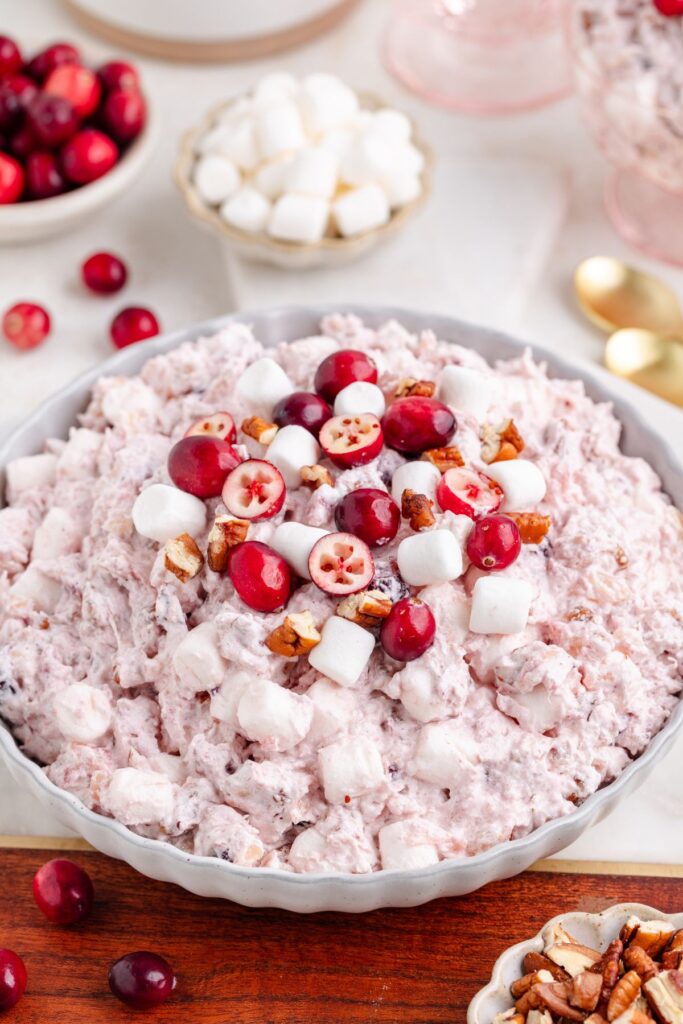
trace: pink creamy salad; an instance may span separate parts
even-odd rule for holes
[[[551,380],[530,353],[489,366],[477,353],[424,332],[415,337],[394,321],[374,331],[351,315],[326,317],[319,335],[265,350],[247,326],[237,325],[149,360],[135,378],[103,377],[68,441],[49,440],[42,454],[9,467],[7,505],[0,513],[0,713],[25,753],[39,763],[53,782],[143,836],[163,839],[190,853],[299,872],[332,871],[360,873],[471,856],[564,815],[623,770],[667,720],[681,692],[683,661],[683,535],[680,518],[648,464],[619,452],[620,427],[609,405],[593,403],[579,381]],[[523,457],[540,469],[548,489],[535,510],[553,519],[541,544],[524,544],[518,560],[496,577],[525,581],[533,598],[525,627],[508,636],[469,630],[473,586],[483,573],[471,565],[457,578],[418,591],[436,617],[436,640],[423,656],[405,664],[394,661],[377,644],[356,685],[339,687],[309,665],[307,657],[285,658],[269,650],[264,641],[286,614],[254,612],[238,598],[228,576],[205,568],[186,584],[165,568],[163,545],[137,534],[131,518],[140,490],[169,480],[166,465],[170,449],[196,419],[229,409],[238,425],[255,411],[235,387],[246,366],[267,354],[279,363],[297,389],[312,390],[316,367],[328,353],[353,346],[373,358],[387,402],[403,377],[439,382],[444,368],[456,364],[479,372],[491,391],[485,422],[513,419],[526,444]],[[283,520],[335,531],[334,507],[343,495],[360,486],[387,489],[404,456],[385,447],[378,459],[360,468],[332,471],[334,486],[288,489],[283,509],[273,519],[250,525],[249,539],[268,543]],[[397,570],[397,548],[412,532],[404,519],[394,542],[375,550],[375,586],[395,601],[408,591]],[[310,611],[318,627],[331,618],[338,602],[310,581],[296,588],[285,611]],[[468,463],[483,470],[480,417],[457,408],[455,443]],[[175,671],[174,652],[197,626],[212,637],[212,654],[191,673]],[[287,721],[251,727],[275,686],[293,698]],[[463,517],[435,509],[436,526],[463,538]],[[195,538],[202,551],[221,499],[209,499],[206,531]],[[239,434],[251,453],[263,458],[263,448]],[[334,781],[324,777],[335,757]]]

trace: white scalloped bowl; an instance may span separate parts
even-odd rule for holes
[[[15,780],[53,813],[65,825],[84,837],[94,848],[124,861],[151,878],[174,882],[199,895],[230,899],[248,906],[271,906],[301,912],[329,911],[364,912],[387,906],[416,906],[438,897],[464,895],[494,880],[510,877],[574,842],[587,828],[601,820],[644,780],[672,744],[683,723],[683,704],[681,700],[663,728],[617,779],[594,794],[568,816],[548,822],[523,838],[502,843],[472,858],[444,861],[423,869],[382,871],[361,875],[338,873],[298,874],[270,868],[246,868],[217,859],[189,854],[168,843],[139,836],[119,823],[87,809],[76,796],[53,785],[38,766],[21,752],[8,729],[0,726],[0,756]],[[258,338],[267,346],[317,333],[321,318],[340,307],[281,308],[222,317],[127,348],[83,375],[38,408],[0,447],[0,495],[2,491],[2,469],[11,459],[39,451],[46,437],[64,436],[87,402],[94,383],[101,374],[136,374],[147,359],[198,337],[209,335],[236,321],[251,323]],[[551,376],[583,380],[590,395],[598,401],[611,401],[624,426],[622,446],[627,453],[648,459],[679,508],[683,508],[683,464],[665,442],[654,433],[629,403],[557,355],[534,345],[535,354],[547,362]],[[489,360],[520,356],[525,343],[493,330],[466,324],[453,318],[391,307],[345,306],[344,311],[357,314],[373,327],[395,317],[411,331],[431,328],[440,338],[471,346]]]
[[[611,941],[617,937],[622,927],[630,916],[635,915],[645,921],[654,919],[668,921],[677,929],[683,928],[683,913],[667,914],[646,905],[635,903],[620,903],[598,913],[575,912],[559,915],[548,922],[536,936],[509,948],[499,957],[494,966],[490,982],[475,996],[468,1009],[467,1024],[491,1024],[496,1014],[511,1007],[514,1002],[510,995],[510,985],[523,974],[522,961],[528,952],[542,952],[546,944],[546,938],[555,924],[562,924],[571,935],[583,944],[603,952]]]

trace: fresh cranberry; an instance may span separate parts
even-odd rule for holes
[[[22,75],[14,75],[0,81],[0,130],[9,133],[19,128],[26,108],[38,93],[37,85],[30,79]]]
[[[199,436],[207,436],[216,437],[234,444],[237,437],[237,432],[233,418],[228,412],[218,412],[207,417],[192,424],[185,433],[184,437]]]
[[[442,477],[437,488],[437,500],[442,510],[468,516],[473,519],[495,511],[500,507],[503,499],[503,492],[497,482],[480,471],[465,467],[456,467],[448,470]]]
[[[42,148],[40,143],[31,129],[26,123],[20,129],[11,136],[9,143],[9,147],[12,153],[21,161],[26,161],[30,154],[39,150]]]
[[[23,193],[25,182],[25,175],[23,169],[17,160],[5,153],[0,153],[0,205],[8,204],[17,202]]]
[[[291,570],[282,556],[266,544],[255,541],[246,541],[231,549],[228,564],[228,572],[238,595],[250,608],[264,613],[273,612],[285,605],[291,592]]]
[[[119,257],[107,252],[99,252],[86,259],[81,267],[83,281],[90,290],[97,294],[112,294],[118,292],[125,285],[127,278],[127,269],[125,264]]]
[[[64,64],[54,69],[47,78],[43,88],[45,93],[62,97],[70,102],[80,119],[84,119],[90,116],[96,109],[100,101],[102,91],[100,83],[95,73],[88,69],[75,64]]]
[[[298,391],[286,396],[275,407],[273,413],[273,421],[280,427],[291,425],[298,425],[304,427],[317,438],[324,423],[331,418],[332,412],[328,404],[319,396],[310,392]]]
[[[434,642],[436,627],[434,616],[429,606],[415,598],[405,598],[394,604],[389,615],[383,622],[380,633],[380,642],[389,656],[399,661],[411,661],[423,655]]]
[[[17,348],[24,350],[35,348],[43,342],[49,333],[51,324],[49,315],[43,308],[36,304],[27,302],[20,302],[8,309],[4,315],[2,323],[3,332],[7,340]]]
[[[344,388],[355,381],[377,382],[378,376],[376,365],[364,352],[352,349],[346,349],[333,353],[321,362],[316,372],[315,379],[315,389],[328,403],[332,404],[338,393]]]
[[[397,451],[408,454],[417,454],[432,448],[442,447],[448,443],[456,428],[456,420],[450,409],[440,402],[432,398],[414,396],[397,399],[391,404],[382,421],[386,444]]]
[[[467,555],[475,566],[486,571],[499,571],[505,569],[517,559],[521,550],[521,542],[520,533],[516,523],[506,515],[494,514],[479,519],[471,530],[466,543]]]
[[[23,58],[17,44],[9,37],[4,35],[0,35],[0,77],[14,74],[20,71],[23,65]]]
[[[108,979],[111,991],[118,999],[131,1008],[142,1010],[159,1006],[168,1000],[176,986],[176,979],[170,964],[162,957],[149,951],[141,951],[125,955],[110,966]]]
[[[269,462],[257,459],[248,459],[230,472],[222,488],[222,499],[229,513],[239,518],[255,521],[259,521],[271,518],[281,510],[286,494],[285,482],[279,470]]]
[[[62,166],[67,177],[76,184],[81,185],[89,183],[103,176],[114,166],[118,158],[118,150],[114,142],[105,134],[95,129],[85,128],[73,136],[61,150]]]
[[[668,17],[683,15],[683,0],[654,0],[655,6],[660,13]]]
[[[27,108],[27,124],[41,145],[48,148],[55,148],[71,138],[78,129],[78,117],[71,103],[62,97],[39,93],[29,104]]]
[[[346,494],[337,505],[335,511],[335,520],[338,530],[356,535],[370,546],[381,546],[393,540],[398,531],[400,523],[400,510],[393,498],[385,491],[373,488],[360,488]]]
[[[142,341],[158,334],[160,330],[160,325],[153,313],[142,307],[127,307],[120,311],[111,323],[110,330],[111,337],[115,347],[120,349],[137,342]]]
[[[377,457],[382,450],[383,442],[383,435],[381,423],[373,414],[364,414],[353,416],[334,416],[326,422],[320,432],[319,441],[326,455],[334,464],[343,468],[349,468],[365,465]]]
[[[171,450],[168,460],[168,472],[174,484],[180,489],[201,498],[216,497],[220,495],[228,474],[240,464],[240,456],[230,444],[217,438],[206,437],[186,437],[177,442]]]
[[[66,859],[54,859],[43,865],[33,878],[33,893],[37,906],[48,920],[58,925],[71,925],[77,923],[90,914],[94,897],[93,885],[89,876],[80,866]]]
[[[126,144],[138,136],[144,126],[146,115],[146,107],[145,100],[139,92],[121,89],[110,92],[104,103],[102,111],[102,119],[104,126],[113,138],[120,144]]]
[[[365,589],[373,578],[375,570],[373,558],[366,543],[358,537],[346,532],[328,533],[316,542],[311,550],[308,561],[309,572],[312,580],[323,592],[336,596],[344,596]]]
[[[41,82],[45,80],[56,67],[66,64],[81,64],[81,56],[78,50],[71,44],[59,42],[50,46],[36,54],[26,67],[26,70],[31,77]]]
[[[105,64],[98,69],[98,75],[105,91],[112,91],[116,89],[123,89],[131,91],[138,91],[140,83],[138,71],[132,64],[122,61],[112,61]]]
[[[8,949],[0,948],[0,1011],[7,1010],[15,1006],[25,992],[27,981],[27,974],[25,966],[21,958],[15,953]]]
[[[67,183],[61,172],[57,159],[52,152],[41,151],[32,153],[27,157],[26,172],[27,194],[29,198],[37,200],[50,198],[65,192],[68,187]]]

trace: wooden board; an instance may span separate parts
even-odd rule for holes
[[[144,1017],[160,1024],[361,1024],[464,1024],[468,1002],[489,977],[494,960],[507,946],[534,934],[551,916],[574,909],[595,911],[625,899],[648,903],[668,913],[683,910],[683,870],[679,867],[621,866],[634,873],[622,876],[604,873],[608,865],[588,866],[589,873],[569,872],[563,862],[549,862],[510,881],[492,884],[467,898],[438,900],[421,908],[379,911],[363,915],[322,914],[305,917],[274,910],[249,910],[230,903],[194,897],[177,887],[145,879],[125,865],[83,848],[69,854],[90,871],[98,894],[95,912],[88,923],[70,930],[50,926],[40,915],[31,897],[31,878],[39,866],[54,853],[46,849],[0,848],[0,946],[9,946],[24,956],[29,974],[29,992],[7,1018],[14,1024],[107,1024],[119,1021],[140,1021],[142,1015],[126,1010],[108,994],[107,966],[120,955],[138,949],[150,949],[166,956],[176,969],[179,985],[171,1002]]]

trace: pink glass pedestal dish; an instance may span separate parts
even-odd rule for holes
[[[605,187],[605,206],[611,221],[624,239],[650,256],[678,266],[683,266],[683,193],[670,192],[660,187],[634,170],[616,168],[612,172]]]
[[[570,71],[564,26],[566,0],[394,0],[394,7],[384,40],[384,59],[391,73],[409,88],[435,104],[474,114],[510,113],[541,106],[563,98],[571,89]]]

